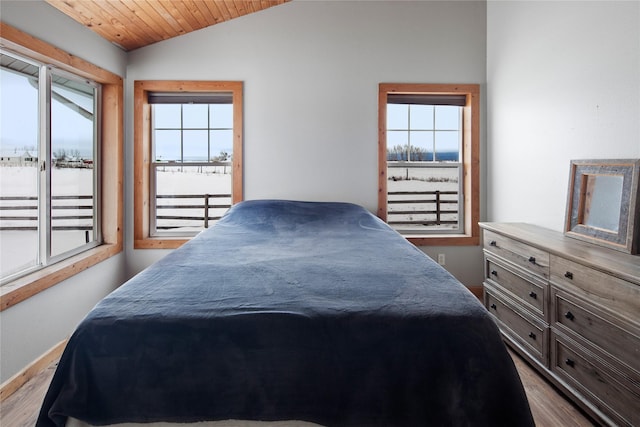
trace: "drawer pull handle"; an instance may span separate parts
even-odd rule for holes
[[[566,312],[564,316],[566,316],[564,317],[570,320],[573,321],[575,317],[569,310],[568,312]]]
[[[496,270],[492,270],[491,272],[491,276],[492,275],[497,277],[498,273]]]
[[[529,337],[533,339],[534,341],[536,338],[536,334],[532,332],[530,332],[529,335]]]
[[[537,299],[537,294],[534,292],[532,290],[529,294],[530,297],[534,299]]]
[[[564,363],[570,367],[574,367],[575,363],[572,359],[567,358]]]
[[[533,264],[536,264],[536,258],[532,256],[530,257],[529,257],[528,261]]]
[[[573,273],[569,271],[566,271],[564,275],[565,278],[572,280],[573,278]]]
[[[490,308],[495,309],[493,310],[497,310],[497,308],[496,304],[491,304]]]
[[[492,239],[489,243],[490,246],[496,247],[497,245],[497,241],[493,240]]]

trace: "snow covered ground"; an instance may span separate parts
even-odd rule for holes
[[[157,178],[158,195],[179,195],[230,194],[231,176],[229,166],[196,166],[182,167],[170,165],[158,167]],[[458,168],[391,168],[389,172],[388,191],[458,191]],[[7,272],[35,265],[38,253],[38,231],[0,230],[0,273],[4,277]],[[34,167],[5,167],[0,167],[0,197],[19,196],[38,197],[38,169]],[[57,196],[87,196],[93,194],[92,181],[92,169],[66,168],[52,170],[52,195]],[[52,237],[52,254],[59,254],[85,244],[87,234],[81,230],[68,231],[54,231]],[[192,230],[203,229],[203,219],[192,220],[164,219],[158,221],[158,228],[177,226]],[[203,217],[205,211],[201,208],[160,208],[157,215]],[[203,198],[166,199],[158,199],[158,206],[195,205],[203,205]],[[37,220],[0,220],[0,226],[37,226]],[[33,209],[18,210],[0,210],[1,216],[35,216],[37,211]],[[35,201],[0,200],[0,206],[35,205]],[[91,220],[57,220],[57,225],[90,225]],[[88,210],[65,209],[64,211],[55,211],[54,215],[86,214]],[[433,215],[429,216],[411,215],[393,216],[394,220],[423,218],[434,219]],[[230,205],[230,197],[210,199],[209,204]],[[210,208],[209,217],[221,216],[227,208]],[[390,205],[390,216],[395,209],[416,209],[413,205]],[[64,204],[79,204],[78,200],[55,201]],[[449,204],[442,207],[457,210],[457,204]],[[442,219],[457,219],[456,213]],[[89,204],[92,200],[82,200],[82,204]],[[451,200],[458,196],[445,196]]]
[[[165,166],[158,169],[157,178],[158,194],[183,195],[230,194],[231,186],[230,166],[201,166],[185,167]],[[36,265],[38,254],[38,232],[34,230],[1,230],[0,235],[0,274],[3,278],[9,272],[19,271]],[[14,197],[38,197],[38,167],[16,167],[2,166],[0,170],[0,194],[1,198]],[[80,168],[52,169],[52,196],[91,196],[93,192],[92,169]],[[2,217],[20,217],[24,219],[0,219],[0,227],[37,227],[37,219],[28,220],[24,217],[35,217],[37,213],[35,200],[0,200],[0,206],[7,207],[25,206],[24,209],[0,210]],[[60,231],[52,232],[52,255],[60,254],[86,244],[87,235],[84,230]],[[184,220],[168,219],[158,221],[158,226],[179,226],[191,230],[204,228],[203,220]],[[204,209],[160,209],[159,215],[204,217]],[[158,205],[203,205],[203,198],[196,199],[161,199]],[[91,209],[54,209],[53,218],[59,215],[91,215]],[[91,226],[91,220],[54,220],[54,225],[77,226]],[[90,205],[92,200],[56,200],[55,205]],[[210,198],[210,204],[230,205],[230,198]],[[227,208],[210,208],[209,216],[221,216]]]

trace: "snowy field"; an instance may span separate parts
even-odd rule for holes
[[[414,224],[392,224],[393,227],[399,230],[409,232],[417,232],[435,229],[455,229],[458,218],[458,208],[459,170],[455,167],[431,167],[405,168],[389,168],[388,175],[387,191],[389,195],[388,200],[388,222],[414,222]],[[447,202],[440,205],[441,213],[440,220],[445,221],[453,221],[455,224],[427,225],[422,224],[436,221],[436,214],[430,213],[423,213],[419,211],[432,211],[436,210],[435,202],[425,203],[416,203],[415,200],[434,200],[436,196],[432,194],[420,195],[393,195],[394,192],[434,192],[437,191],[447,191],[456,192],[456,194],[440,194],[440,200]],[[411,203],[390,203],[401,200],[411,200]]]
[[[231,187],[230,166],[204,166],[179,168],[174,166],[167,166],[159,169],[157,175],[158,194],[182,195],[229,194]],[[38,252],[38,233],[34,230],[0,230],[0,276],[4,276],[36,265]],[[0,193],[1,197],[37,197],[38,171],[36,167],[0,167]],[[52,195],[57,196],[89,196],[93,195],[91,169],[64,168],[52,170]],[[82,230],[52,232],[52,255],[60,254],[86,244],[87,234]],[[168,219],[157,222],[159,227],[181,227],[187,230],[199,230],[204,228],[204,220],[184,220]],[[190,208],[167,209],[161,208],[158,215],[204,217],[204,208]],[[201,197],[194,199],[161,199],[158,205],[203,205],[205,199]],[[27,226],[36,228],[37,220],[18,219],[0,220],[0,226],[5,227]],[[3,217],[32,217],[37,215],[36,209],[5,210],[0,211]],[[91,220],[54,220],[54,225],[77,226],[91,224]],[[35,201],[0,200],[0,206],[28,206],[35,207]],[[54,210],[53,217],[57,215],[88,215],[90,210],[63,209],[65,210]],[[91,204],[91,200],[63,200],[54,202],[59,205]],[[210,199],[210,204],[230,205],[230,197]],[[209,217],[221,216],[228,208],[209,208]]]
[[[229,166],[195,166],[183,167],[168,165],[158,167],[157,178],[158,195],[179,195],[230,194],[231,178]],[[458,168],[389,168],[388,191],[458,191]],[[0,234],[0,272],[3,277],[7,272],[35,265],[38,251],[38,233],[34,231],[2,230]],[[179,217],[200,217],[200,219],[187,220],[171,218],[158,220],[157,228],[178,227],[184,230],[199,230],[204,228],[204,208],[176,208],[176,206],[193,205],[203,206],[204,197],[194,198],[162,198],[158,200],[158,216]],[[38,172],[36,167],[0,167],[0,193],[1,197],[18,196],[37,197]],[[52,170],[53,196],[89,196],[93,195],[92,182],[92,169],[65,168]],[[52,254],[60,254],[85,244],[87,235],[83,230],[54,231],[52,235]],[[416,204],[389,204],[389,220],[407,220],[432,221],[436,215],[414,214],[393,215],[394,210],[416,210]],[[223,206],[209,209],[209,217],[220,217],[227,209],[231,202],[230,197],[216,198],[211,197],[208,204]],[[37,226],[37,220],[15,220],[0,220],[1,227]],[[35,216],[37,210],[1,210],[2,216]],[[90,220],[56,220],[53,224],[72,226],[92,224]],[[55,210],[54,215],[88,214],[89,210]],[[13,206],[28,204],[35,206],[35,202],[11,201],[1,200],[0,206]],[[443,205],[443,209],[459,209],[456,203]],[[79,204],[78,200],[55,201],[61,204]],[[443,215],[442,219],[457,220],[457,214]],[[456,200],[457,196],[443,196],[443,199]],[[423,209],[435,209],[432,205],[422,205]],[[390,198],[408,197],[415,200],[415,196],[395,196]],[[82,200],[82,204],[89,204],[92,200]],[[434,228],[419,226],[417,228]],[[215,220],[208,225],[212,226]]]
[[[179,206],[190,205],[205,206],[204,195],[225,195],[225,197],[209,197],[208,202],[209,207],[208,211],[208,218],[217,218],[223,215],[231,204],[231,194],[232,182],[230,166],[163,166],[158,168],[157,176],[157,195],[197,195],[203,197],[193,198],[158,198],[157,203],[157,217],[167,216],[172,217],[177,216],[199,218],[190,220],[170,218],[158,220],[157,226],[160,230],[166,227],[177,227],[188,230],[198,230],[204,228],[204,221],[205,211],[204,207],[196,208],[183,208],[175,209],[167,206]],[[215,221],[211,220],[208,224],[210,228]],[[213,207],[214,205],[223,207]]]
[[[4,276],[36,265],[38,254],[38,233],[34,230],[1,230],[0,235],[0,273]],[[3,198],[10,197],[37,197],[38,187],[38,167],[0,167],[0,194]],[[92,187],[91,169],[53,169],[52,174],[52,196],[91,196],[93,192]],[[86,243],[87,235],[84,230],[65,231],[54,231],[51,236],[51,252],[53,256],[69,251]],[[36,201],[0,200],[1,206],[6,207],[28,206],[33,209],[9,210],[1,210],[2,217],[37,217]],[[37,227],[37,220],[15,219],[7,220],[3,219],[0,223],[1,227]],[[64,215],[87,215],[91,210],[64,209],[59,211]],[[90,224],[91,220],[61,220],[57,225],[71,225]],[[80,203],[76,200],[63,200],[58,203],[64,205],[75,205]],[[83,200],[82,204],[92,204],[91,200]],[[90,241],[93,236],[89,233]]]

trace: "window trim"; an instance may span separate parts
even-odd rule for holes
[[[101,221],[103,244],[19,278],[0,287],[0,312],[65,280],[121,252],[123,248],[123,115],[124,84],[121,77],[23,32],[3,22],[0,22],[0,46],[4,49],[94,81],[102,85],[102,100],[101,133],[102,139],[101,156],[102,168],[100,180],[102,189],[101,200],[102,204]]]
[[[174,249],[189,241],[192,237],[151,236],[150,212],[151,202],[150,198],[152,141],[151,130],[151,105],[148,101],[149,92],[231,92],[233,96],[233,142],[232,179],[232,205],[243,200],[243,81],[169,81],[165,80],[141,81],[135,80],[134,85],[134,249]]]
[[[463,108],[463,129],[462,144],[463,150],[461,162],[463,167],[464,213],[464,234],[402,235],[417,246],[479,245],[479,204],[480,180],[479,176],[480,120],[480,86],[476,84],[424,84],[402,83],[380,83],[378,94],[378,217],[387,222],[387,141],[386,132],[387,98],[388,94],[466,95],[466,104]]]

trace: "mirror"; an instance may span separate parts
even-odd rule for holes
[[[619,228],[623,183],[624,177],[619,175],[597,175],[585,174],[583,177],[581,199],[583,206],[578,212],[580,216],[579,223],[588,226],[617,233]]]
[[[640,159],[629,160],[573,160],[571,164],[565,235],[633,254],[638,252],[640,212],[638,205],[638,174]]]

